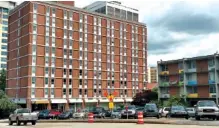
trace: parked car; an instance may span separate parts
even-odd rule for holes
[[[122,109],[118,108],[119,109],[113,109],[111,115],[111,116],[113,119],[118,118],[120,119],[121,117],[121,113]]]
[[[135,118],[137,119],[138,117],[138,112],[144,112],[144,107],[140,107],[136,108]]]
[[[214,120],[215,119],[219,120],[219,109],[215,102],[210,100],[201,100],[203,101],[198,101],[196,106],[195,104],[195,106],[196,111],[195,116],[196,120],[200,120],[200,118],[210,118]]]
[[[49,115],[50,111],[48,110],[43,110],[39,112],[38,119],[48,119],[49,117]]]
[[[88,114],[88,110],[84,109],[82,110],[80,110],[76,112],[73,114],[73,118],[80,118],[85,119],[86,118]]]
[[[168,118],[173,117],[182,117],[186,119],[190,118],[189,117],[188,113],[185,108],[184,106],[176,105],[175,106],[171,106],[170,110],[166,117]]]
[[[105,117],[111,117],[112,111],[108,110],[106,110]]]
[[[56,110],[51,110],[49,113],[48,118],[51,119],[57,119],[58,117],[61,113],[60,111]]]
[[[13,114],[10,114],[9,119],[9,125],[14,125],[12,124],[16,122],[17,125],[20,125],[22,122],[25,126],[29,121],[30,123],[31,121],[32,125],[35,125],[38,119],[38,117],[36,113],[31,113],[30,109],[26,108],[22,108],[20,109],[16,109]]]
[[[72,118],[73,112],[71,111],[64,111],[66,112],[62,112],[59,116],[58,114],[58,119],[68,119]]]
[[[41,111],[34,111],[31,113],[36,113],[38,117],[40,112]]]
[[[133,105],[129,105],[131,106],[128,106],[127,110],[125,109],[124,108],[121,112],[121,118],[123,119],[127,118],[128,115],[128,118],[135,118],[136,112],[136,107]]]
[[[106,117],[106,113],[107,113],[105,109],[102,107],[96,107],[92,109],[91,109],[90,113],[91,111],[94,115],[94,118],[105,118]]]
[[[187,113],[188,111],[189,117],[195,117],[195,108],[186,108]]]
[[[143,112],[144,117],[155,117],[159,119],[160,117],[157,105],[153,103],[149,103],[145,105],[144,110],[144,114]]]
[[[160,113],[161,117],[166,117],[166,116],[169,112],[170,111],[170,107],[165,107],[160,110],[161,112]]]

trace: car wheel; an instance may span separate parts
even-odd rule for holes
[[[170,114],[168,114],[167,113],[166,118],[171,118]]]
[[[157,119],[161,118],[159,117],[161,116],[157,115]]]
[[[188,120],[189,118],[189,116],[187,116],[184,118]]]
[[[219,120],[219,117],[217,117],[216,120]]]
[[[198,116],[195,117],[196,120],[200,120],[200,117]]]
[[[18,118],[16,119],[16,123],[19,127],[20,123],[20,122]]]
[[[9,117],[9,125],[13,125],[13,123]]]
[[[22,123],[25,125],[27,125],[27,122]]]
[[[35,125],[36,123],[36,121],[32,121],[32,125]]]

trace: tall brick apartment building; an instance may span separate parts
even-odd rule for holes
[[[7,94],[14,102],[33,109],[56,109],[58,108],[63,109],[87,107],[91,107],[97,104],[101,106],[107,107],[108,99],[104,96],[105,92],[111,93],[116,92],[114,102],[119,103],[130,102],[134,94],[146,87],[147,45],[147,29],[145,24],[121,19],[97,13],[74,7],[74,3],[39,2],[35,1],[30,2],[24,2],[10,12],[9,21],[9,36],[7,74],[7,86],[6,90]]]
[[[219,74],[219,61],[218,54],[213,54],[215,55],[202,56],[190,58],[178,59],[180,60],[160,61],[158,63],[158,70],[159,78],[158,76],[159,90],[159,97],[164,100],[170,97],[171,96],[179,96],[183,98],[189,102],[192,105],[196,104],[197,101],[201,99],[209,99],[214,100],[218,103],[218,92],[219,94],[218,86],[219,80],[218,82]]]

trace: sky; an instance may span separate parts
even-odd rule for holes
[[[147,25],[148,31],[148,66],[156,66],[157,62],[162,59],[163,61],[197,56],[213,54],[219,50],[219,11],[218,7],[219,5],[219,1],[215,0],[177,0],[127,0],[119,0],[122,4],[139,10],[139,20]],[[83,7],[90,4],[96,0],[75,0],[75,7]]]

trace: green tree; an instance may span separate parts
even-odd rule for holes
[[[140,92],[136,94],[133,98],[133,100],[131,104],[139,106],[143,106],[147,103],[150,103],[152,101],[157,101],[158,99],[158,93],[150,90],[145,90],[142,92]]]
[[[15,108],[16,110],[16,104],[15,104],[11,101],[9,100],[5,93],[1,90],[0,91],[0,118],[4,118],[9,116],[10,112],[12,112]]]
[[[179,97],[178,97],[173,96],[169,98],[167,102],[165,102],[164,106],[169,107],[173,105],[180,105],[187,106],[188,104],[184,101],[185,100]]]
[[[4,69],[3,68],[0,72],[0,90],[1,90],[5,91],[6,85],[6,70]]]

